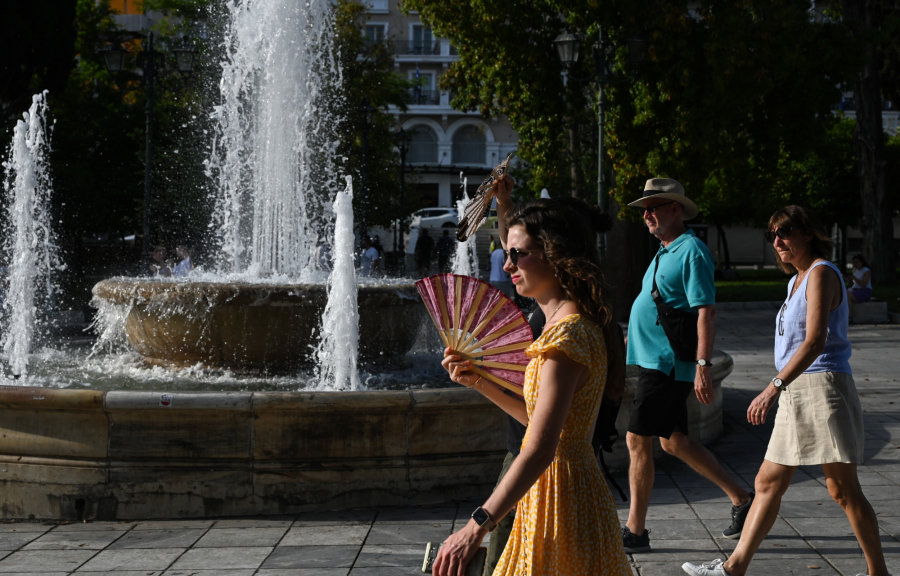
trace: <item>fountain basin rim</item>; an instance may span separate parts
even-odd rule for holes
[[[148,279],[109,279],[97,282],[92,291],[97,298],[117,304],[132,305],[148,302],[191,301],[201,300],[207,304],[234,306],[258,305],[273,306],[319,305],[327,296],[327,285],[312,283],[283,284],[163,281]],[[392,296],[418,303],[420,298],[414,284],[410,282],[393,284],[359,284],[357,288],[359,301],[386,296]]]
[[[235,411],[272,410],[293,410],[301,407],[307,410],[329,411],[337,408],[366,407],[376,410],[406,410],[413,406],[421,408],[423,404],[452,405],[470,404],[481,405],[484,401],[481,395],[467,387],[394,391],[354,391],[238,392],[158,391],[80,390],[11,386],[1,386],[0,391],[0,408],[105,412],[120,410],[146,410],[154,408],[172,411],[197,410]],[[169,405],[160,404],[164,399]]]

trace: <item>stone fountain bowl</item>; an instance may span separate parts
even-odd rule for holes
[[[162,281],[148,279],[113,279],[100,282],[93,287],[93,294],[101,300],[130,308],[126,319],[125,330],[128,342],[148,363],[169,366],[202,365],[239,370],[263,370],[271,372],[286,372],[314,363],[319,323],[327,301],[326,286],[313,284],[282,285],[231,283]],[[358,292],[359,328],[359,358],[361,362],[396,363],[411,349],[426,313],[414,284],[360,285]]]
[[[477,391],[464,388],[345,392],[209,392],[66,389],[0,385],[0,519],[22,518],[88,520],[212,517],[294,513],[306,510],[417,504],[455,499],[483,499],[494,485],[506,452],[507,416]],[[692,393],[687,400],[691,439],[706,445],[721,435],[723,393],[732,393],[721,384],[734,367],[730,355],[717,350],[712,356],[713,404],[701,405]],[[627,470],[628,458],[625,435],[632,409],[638,370],[629,366],[628,385],[616,424],[621,436],[605,459],[613,470]]]

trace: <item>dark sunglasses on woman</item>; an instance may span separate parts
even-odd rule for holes
[[[518,266],[518,261],[520,256],[526,256],[532,253],[541,252],[540,250],[532,250],[528,251],[520,250],[516,248],[510,248],[507,254],[509,259],[514,266]]]
[[[791,226],[781,227],[773,231],[766,231],[764,235],[767,242],[769,243],[773,243],[776,237],[783,240],[789,238],[791,234],[795,227]]]

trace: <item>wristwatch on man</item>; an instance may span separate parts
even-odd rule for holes
[[[775,387],[776,389],[780,391],[784,389],[785,384],[782,379],[776,377],[772,379],[772,383]]]
[[[707,367],[711,366],[711,362],[705,359],[701,358],[702,359],[697,360],[696,364],[701,367]]]
[[[497,527],[497,523],[493,522],[487,512],[482,507],[478,507],[472,514],[471,516],[479,526],[485,528],[488,532],[492,532]]]

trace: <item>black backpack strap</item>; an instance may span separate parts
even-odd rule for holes
[[[653,276],[652,281],[652,290],[651,295],[655,301],[659,296],[659,292],[656,280],[659,262],[662,252],[658,252],[658,253],[655,259],[655,264]]]
[[[624,492],[611,474],[603,456],[603,449],[597,452],[603,473],[606,478],[618,492],[623,502],[627,502],[628,500]]]

